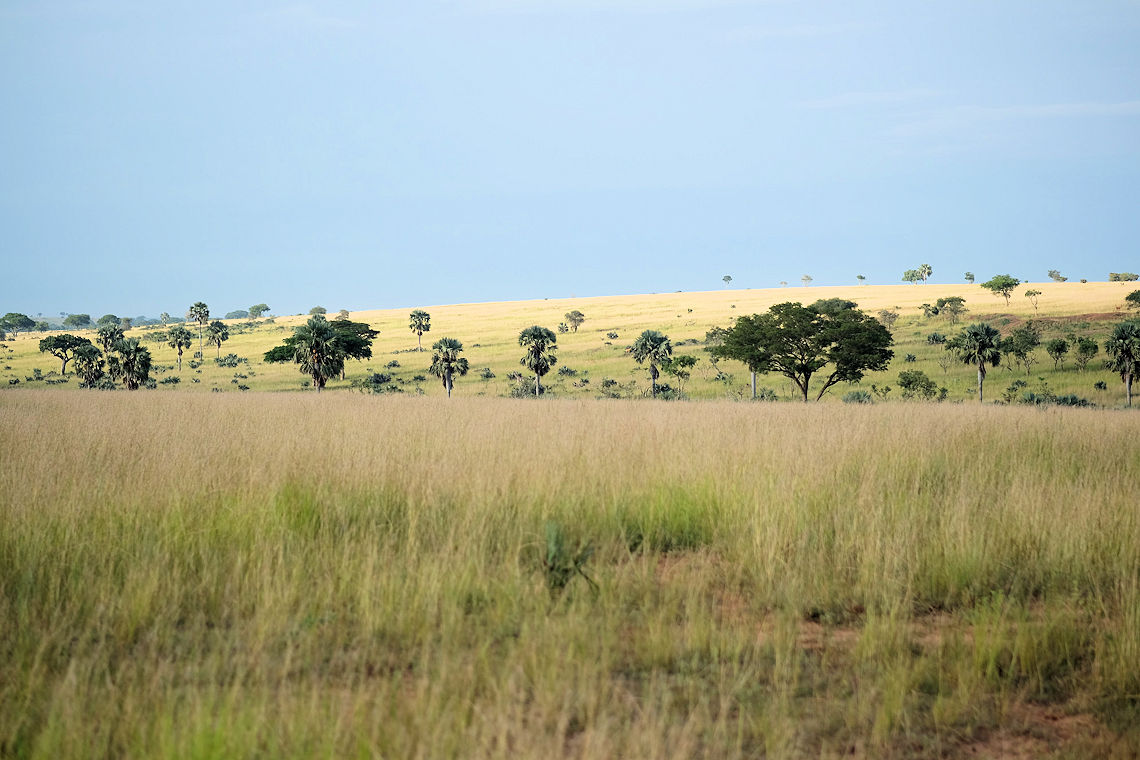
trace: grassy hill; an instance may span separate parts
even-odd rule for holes
[[[860,387],[895,385],[901,369],[920,369],[948,390],[950,400],[970,398],[976,380],[971,367],[939,360],[943,349],[925,341],[930,332],[952,335],[959,327],[940,317],[924,318],[920,306],[942,297],[962,296],[969,310],[961,324],[986,320],[1006,333],[1030,318],[1042,328],[1044,338],[1086,336],[1103,343],[1113,323],[1124,317],[1124,296],[1135,289],[1135,283],[1047,283],[1022,284],[1009,304],[976,285],[913,285],[776,288],[426,306],[432,317],[432,330],[423,336],[425,349],[442,336],[461,339],[473,372],[456,383],[456,396],[507,395],[512,385],[507,373],[519,371],[518,331],[535,323],[554,330],[569,310],[580,310],[587,318],[579,331],[558,335],[558,367],[544,381],[557,396],[590,398],[601,395],[604,378],[620,384],[610,390],[626,397],[648,393],[647,371],[630,360],[625,350],[643,329],[656,329],[668,334],[678,352],[701,358],[683,391],[694,400],[745,396],[749,377],[743,365],[728,360],[721,363],[722,376],[709,362],[703,344],[706,331],[715,326],[730,326],[737,316],[761,312],[775,303],[791,300],[807,303],[834,297],[850,299],[872,315],[882,309],[897,309],[900,317],[894,327],[896,357],[887,371],[869,374]],[[207,346],[201,368],[174,370],[175,352],[161,343],[145,341],[160,328],[133,328],[127,335],[142,338],[155,357],[157,380],[180,375],[181,383],[159,385],[160,391],[237,391],[240,384],[254,391],[301,390],[305,379],[294,366],[262,363],[261,355],[289,335],[306,317],[289,315],[245,329],[241,321],[229,322],[234,333],[220,354],[232,353],[248,361],[235,368],[219,367],[214,361],[217,351]],[[430,352],[416,353],[416,337],[407,327],[409,308],[353,312],[352,319],[367,322],[380,332],[371,362],[349,362],[347,379],[331,381],[328,390],[344,389],[369,372],[388,371],[405,392],[444,393],[435,378],[417,381],[415,376],[427,376]],[[1120,403],[1119,379],[1102,369],[1099,355],[1084,373],[1075,372],[1071,359],[1059,370],[1041,347],[1031,374],[994,370],[987,381],[987,398],[996,399],[1011,381],[1020,377],[1036,389],[1042,377],[1053,392],[1082,396],[1102,405]],[[38,334],[27,334],[6,343],[0,387],[40,387],[58,381],[58,360],[37,351]],[[786,399],[794,398],[789,381],[774,375],[761,378],[759,385]],[[1041,291],[1037,312],[1023,293],[1030,288]],[[824,398],[839,399],[849,388],[840,384]],[[483,367],[495,375],[494,379],[480,379]],[[1109,390],[1094,390],[1096,381],[1104,381]],[[577,376],[557,374],[564,368],[577,371]],[[46,380],[34,380],[36,368]]]

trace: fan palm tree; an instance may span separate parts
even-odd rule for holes
[[[672,357],[672,346],[668,337],[659,331],[651,330],[645,330],[635,341],[630,352],[637,364],[649,363],[652,392],[653,397],[656,398],[657,392],[656,380],[661,376],[657,366],[668,363]]]
[[[195,322],[199,325],[199,353],[203,352],[203,329],[209,319],[210,314],[208,305],[203,302],[196,302],[188,309],[187,318]]]
[[[986,323],[969,325],[959,335],[947,342],[947,346],[956,352],[960,359],[965,363],[977,366],[979,403],[983,401],[983,387],[987,364],[996,367],[1000,365],[1002,354],[999,346],[1001,339],[1000,332]]]
[[[99,326],[96,331],[96,340],[105,353],[109,355],[114,344],[124,338],[124,331],[117,323],[113,324],[108,323]]]
[[[433,350],[432,363],[428,371],[433,375],[440,378],[450,399],[453,386],[454,375],[464,376],[468,373],[469,363],[467,359],[459,356],[463,349],[463,344],[458,340],[444,337],[431,346]]]
[[[519,345],[524,348],[526,352],[519,362],[535,375],[535,394],[537,398],[541,393],[541,377],[549,372],[552,367],[558,362],[555,355],[557,338],[553,331],[543,327],[535,325],[524,329],[519,336]]]
[[[327,381],[340,373],[344,367],[345,354],[335,330],[321,314],[312,317],[303,325],[296,327],[294,335],[294,361],[300,365],[300,370],[310,376],[318,393],[325,387]]]
[[[181,370],[181,366],[183,351],[192,345],[192,334],[183,325],[176,325],[167,332],[167,345],[177,351],[179,373]]]
[[[76,374],[82,378],[81,383],[82,387],[91,388],[104,376],[104,361],[102,352],[95,345],[89,344],[76,349],[73,364]]]
[[[1126,322],[1116,326],[1110,338],[1105,344],[1106,352],[1112,357],[1105,363],[1107,369],[1120,374],[1122,380],[1125,384],[1126,390],[1127,406],[1131,407],[1132,395],[1132,381],[1140,371],[1140,322]]]
[[[409,316],[409,326],[411,331],[417,334],[418,344],[418,350],[422,350],[422,333],[430,331],[430,314],[424,310],[416,309],[411,312]]]
[[[108,371],[113,380],[122,382],[127,390],[136,390],[149,379],[149,372],[151,365],[151,355],[148,349],[141,346],[137,338],[119,340],[112,348],[114,353],[108,356]]]
[[[214,320],[206,329],[206,340],[217,347],[217,354],[220,358],[220,345],[229,338],[228,328],[222,321]]]

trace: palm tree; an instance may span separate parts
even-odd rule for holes
[[[345,359],[345,354],[336,332],[322,315],[314,315],[305,324],[296,328],[294,335],[294,361],[300,365],[300,370],[311,377],[318,394],[329,379],[334,377],[342,371]]]
[[[209,319],[210,314],[208,305],[203,302],[195,302],[189,309],[187,313],[187,318],[198,323],[199,327],[200,348],[199,353],[203,352],[203,329]]]
[[[176,325],[167,332],[167,345],[176,350],[178,357],[178,365],[179,373],[181,370],[181,362],[184,349],[189,348],[192,344],[192,334],[183,325]]]
[[[152,360],[148,349],[141,346],[137,338],[118,340],[111,349],[115,352],[108,357],[108,370],[112,379],[116,381],[122,381],[127,390],[136,390],[148,379]]]
[[[418,344],[418,350],[422,350],[422,333],[430,331],[430,314],[424,310],[416,309],[411,312],[409,316],[410,320],[409,325],[411,331],[417,334]]]
[[[536,325],[524,329],[519,336],[519,345],[525,348],[526,352],[519,362],[535,374],[535,396],[539,396],[541,392],[541,377],[549,372],[552,367],[557,363],[556,350],[556,335],[549,329]]]
[[[1002,354],[999,346],[1001,339],[1000,332],[986,323],[969,325],[959,335],[947,342],[947,346],[956,352],[960,359],[965,363],[977,366],[978,378],[978,392],[979,402],[983,402],[983,385],[986,374],[986,364],[995,367],[1000,365]]]
[[[649,362],[653,398],[656,398],[657,390],[656,381],[660,375],[658,366],[670,362],[672,355],[672,346],[668,337],[659,331],[651,330],[645,330],[635,341],[630,352],[638,364]]]
[[[1134,378],[1140,371],[1140,322],[1126,322],[1116,326],[1110,338],[1105,344],[1106,351],[1112,358],[1105,363],[1107,369],[1119,373],[1126,389],[1127,406],[1131,407],[1132,395],[1132,383]]]
[[[453,386],[453,379],[455,375],[464,376],[468,373],[469,367],[468,359],[458,356],[463,350],[463,345],[459,340],[443,337],[432,346],[433,351],[432,362],[429,371],[433,376],[440,377],[449,399]]]
[[[112,349],[113,345],[124,338],[124,330],[117,324],[108,324],[98,326],[96,333],[96,337],[97,341],[105,353],[109,355]]]
[[[209,342],[217,347],[217,354],[220,358],[220,345],[229,338],[228,327],[221,321],[216,320],[211,322],[206,331],[207,342]]]
[[[77,349],[73,360],[73,364],[76,374],[82,378],[81,386],[91,388],[104,376],[104,361],[102,352],[94,345],[88,344]]]

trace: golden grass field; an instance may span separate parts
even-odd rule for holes
[[[662,330],[676,343],[675,354],[688,353],[700,359],[683,391],[693,399],[741,398],[747,394],[748,374],[743,365],[726,359],[720,366],[732,379],[720,383],[701,343],[709,328],[730,326],[737,316],[761,312],[776,302],[791,300],[811,303],[820,298],[847,297],[872,315],[882,308],[897,308],[901,316],[894,329],[896,358],[885,372],[869,373],[861,387],[893,385],[902,369],[919,369],[947,388],[951,401],[974,398],[975,372],[964,364],[939,365],[942,349],[925,342],[932,331],[950,335],[969,322],[988,320],[1005,332],[1035,316],[1043,329],[1043,340],[1076,334],[1104,342],[1113,322],[1125,317],[1124,297],[1137,283],[1048,283],[1023,284],[1014,294],[1010,305],[977,285],[913,285],[775,288],[436,306],[423,306],[432,316],[432,330],[423,336],[425,349],[442,336],[461,339],[473,371],[456,382],[456,396],[501,396],[510,393],[509,372],[521,371],[517,334],[533,323],[555,329],[569,310],[581,310],[588,318],[578,332],[558,335],[559,366],[543,380],[558,397],[596,398],[603,378],[621,383],[621,395],[639,397],[649,393],[648,371],[631,360],[625,350],[643,329]],[[176,353],[163,343],[146,342],[147,328],[128,331],[128,337],[142,337],[155,358],[155,379],[180,376],[178,385],[159,385],[159,391],[237,391],[239,383],[255,391],[299,390],[306,378],[293,366],[263,364],[261,355],[288,336],[306,317],[287,316],[234,336],[224,344],[221,354],[234,353],[250,362],[236,369],[215,366],[216,349],[206,345],[204,365],[195,371],[184,366],[198,345],[186,353],[181,374],[174,369]],[[438,380],[426,375],[431,353],[405,353],[416,346],[416,336],[408,330],[408,308],[352,312],[352,318],[380,330],[371,362],[349,362],[347,379],[331,381],[328,390],[350,387],[352,380],[378,370],[392,373],[407,392],[444,395]],[[1075,394],[1101,405],[1121,405],[1124,393],[1119,378],[1102,370],[1103,351],[1083,374],[1076,372],[1070,359],[1064,369],[1056,369],[1042,347],[1030,378],[1003,370],[992,372],[986,386],[988,400],[998,399],[1008,383],[1020,377],[1036,387],[1042,377],[1056,393]],[[0,389],[44,388],[44,382],[27,381],[37,367],[44,375],[59,370],[59,361],[38,351],[39,333],[9,339],[0,374]],[[940,317],[924,318],[918,305],[953,295],[965,297],[969,311],[957,327]],[[789,381],[777,375],[760,376],[759,385],[790,401],[795,397]],[[1038,315],[1023,292],[1031,288],[1041,290]],[[850,387],[841,384],[830,391],[824,400],[838,400]],[[567,377],[556,374],[562,366],[579,371],[579,376]],[[479,371],[489,367],[496,378],[482,381]],[[1098,380],[1109,386],[1106,391],[1093,389]],[[903,363],[907,353],[917,357],[914,364]],[[399,368],[384,368],[391,361],[399,361]],[[619,338],[606,338],[612,330]]]
[[[228,758],[259,757],[743,758],[748,757],[1137,757],[1140,749],[1140,424],[1128,411],[923,404],[841,405],[516,400],[313,393],[253,394],[101,393],[59,388],[0,394],[0,757]],[[545,565],[548,525],[562,530],[568,555],[589,543],[586,574],[551,590]]]

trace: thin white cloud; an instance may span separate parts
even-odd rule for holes
[[[878,105],[906,103],[929,98],[939,94],[937,90],[923,89],[903,89],[886,91],[860,91],[844,93],[824,98],[805,101],[799,103],[799,107],[811,109],[839,109]]]
[[[895,134],[907,137],[961,132],[988,125],[1017,120],[1065,119],[1070,118],[1135,116],[1140,115],[1140,99],[1130,101],[1039,104],[1027,104],[1011,106],[962,106],[934,111],[899,125],[893,130]]]

